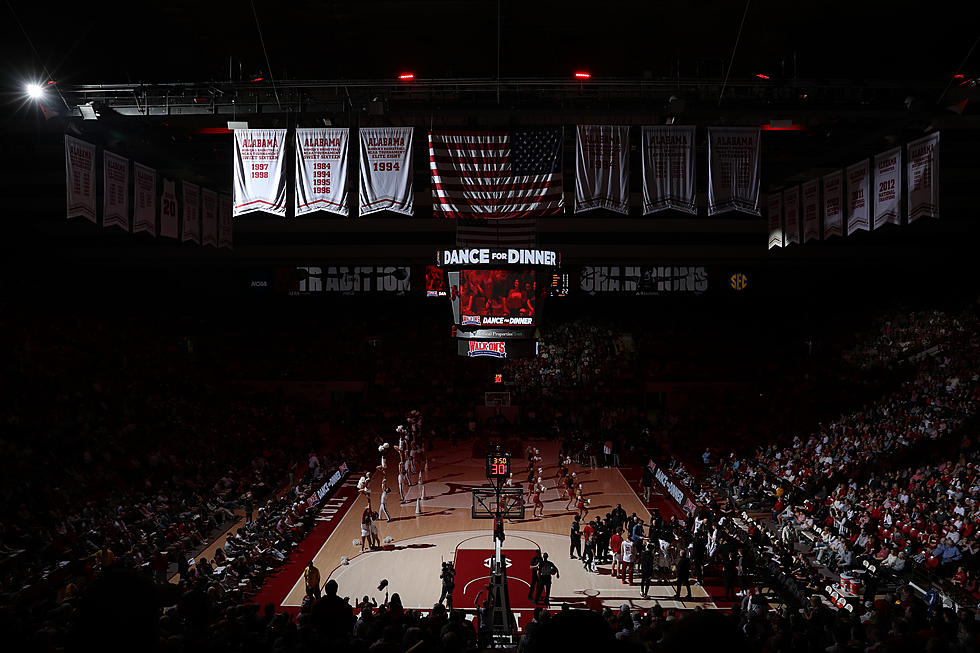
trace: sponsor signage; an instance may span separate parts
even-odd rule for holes
[[[463,314],[461,321],[461,326],[533,326],[533,317],[488,316],[474,316]]]
[[[500,358],[506,358],[506,343],[502,341],[486,341],[470,340],[468,343],[468,349],[467,356],[471,357],[486,356]]]
[[[324,292],[338,292],[349,294],[376,292],[391,292],[399,294],[410,292],[411,288],[410,267],[382,266],[333,266],[327,267],[303,266],[295,268],[298,281],[298,289],[294,289],[291,294],[312,294]]]
[[[320,488],[311,494],[307,501],[308,507],[313,507],[323,499],[348,473],[348,467],[345,461]]]
[[[440,250],[437,254],[437,265],[444,266],[493,265],[512,265],[557,266],[561,258],[556,251],[529,249],[497,248],[468,248],[462,249]]]
[[[689,515],[693,515],[696,509],[696,505],[681,487],[677,485],[664,469],[651,462],[650,465],[653,469],[655,478],[676,503]]]
[[[587,267],[581,268],[580,281],[581,290],[590,294],[602,292],[621,292],[642,295],[660,295],[689,293],[700,294],[708,289],[708,274],[706,268],[701,266],[627,266]]]
[[[497,339],[520,338],[534,338],[533,330],[525,329],[489,328],[487,329],[482,329],[464,330],[460,329],[456,331],[456,337],[460,339],[485,339],[492,340]]]

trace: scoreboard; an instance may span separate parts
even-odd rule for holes
[[[486,475],[488,479],[507,479],[511,473],[511,456],[507,454],[488,454],[486,458]]]

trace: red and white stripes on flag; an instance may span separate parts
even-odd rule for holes
[[[163,187],[160,199],[160,236],[175,239],[178,237],[178,218],[176,192],[174,182],[165,178],[163,181]]]
[[[217,216],[217,192],[203,188],[201,195],[202,199],[201,207],[202,223],[202,245],[217,246],[217,231],[218,227]]]
[[[805,243],[811,240],[819,240],[820,236],[819,225],[819,179],[814,179],[802,185],[802,204],[804,233],[803,242]]]
[[[360,150],[359,215],[365,215],[385,210],[412,216],[414,207],[412,150],[413,149],[413,127],[381,127],[377,128],[363,128],[359,130]]]
[[[200,187],[195,184],[184,181],[182,184],[182,198],[183,202],[182,223],[181,241],[185,242],[189,241],[200,244],[201,240],[200,235],[201,231],[200,218]]]
[[[898,147],[875,156],[874,202],[874,213],[873,224],[875,230],[887,224],[900,224],[900,204],[902,157],[902,148]]]
[[[795,186],[783,191],[783,208],[785,224],[785,241],[787,246],[790,244],[799,244],[800,240],[800,229],[799,210],[800,186]]]
[[[827,239],[831,236],[843,236],[842,228],[843,202],[843,173],[839,170],[823,176],[823,238]]]
[[[286,129],[236,129],[234,135],[235,139],[234,162],[234,201],[233,214],[237,216],[257,211],[261,211],[282,216],[286,215],[286,180],[284,174],[284,164]]]
[[[629,214],[629,126],[577,125],[576,130],[576,168],[574,213],[601,208],[625,214]]]
[[[938,203],[939,199],[938,190],[938,148],[940,133],[936,132],[908,144],[908,157],[906,178],[908,203],[908,220],[910,224],[922,216],[939,217]]]
[[[759,204],[760,200],[760,128],[720,127],[708,127],[709,178],[708,199],[708,216],[731,211],[738,211],[757,216],[761,215]]]
[[[96,177],[95,163],[96,153],[96,146],[66,134],[65,139],[67,199],[67,218],[82,217],[97,224],[96,193],[95,189]]]
[[[130,231],[129,218],[129,160],[105,150],[103,155],[104,163],[104,198],[103,227],[117,226],[128,232]]]
[[[695,126],[643,126],[642,131],[643,211],[644,215],[669,209],[677,210],[696,215],[697,211],[695,192]],[[781,230],[780,226],[780,247],[781,243]]]
[[[533,217],[558,213],[563,209],[561,158],[562,141],[560,128],[505,132],[430,132],[428,136],[433,208],[435,217],[458,218],[505,219]]]
[[[139,163],[134,163],[134,214],[133,229],[134,233],[143,231],[148,232],[152,235],[156,236],[156,175],[155,170]]]
[[[232,201],[230,196],[226,193],[220,193],[218,201],[218,234],[217,243],[219,248],[233,249],[233,228]]]
[[[870,161],[866,159],[848,167],[846,171],[846,194],[847,235],[851,235],[859,230],[869,230]]]
[[[321,210],[346,216],[349,212],[348,203],[347,170],[349,139],[349,128],[296,128],[295,216],[299,216]]]
[[[782,222],[782,192],[775,192],[768,195],[767,209],[769,232],[768,248],[771,249],[784,246],[784,234]]]

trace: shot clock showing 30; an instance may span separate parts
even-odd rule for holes
[[[495,454],[489,454],[486,459],[486,475],[488,479],[506,479],[510,474],[511,458],[509,455]]]

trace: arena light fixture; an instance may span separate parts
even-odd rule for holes
[[[26,90],[27,94],[31,99],[36,100],[40,99],[44,93],[44,89],[42,85],[37,83],[28,83],[26,86]]]
[[[755,76],[760,79],[767,80],[771,79],[770,78],[769,76],[762,73],[757,73]]]
[[[404,81],[409,81],[415,79],[414,73],[409,72],[405,72],[398,75],[398,79]]]
[[[577,79],[589,79],[591,78],[591,74],[589,72],[585,71],[578,71],[574,73],[574,77]]]

